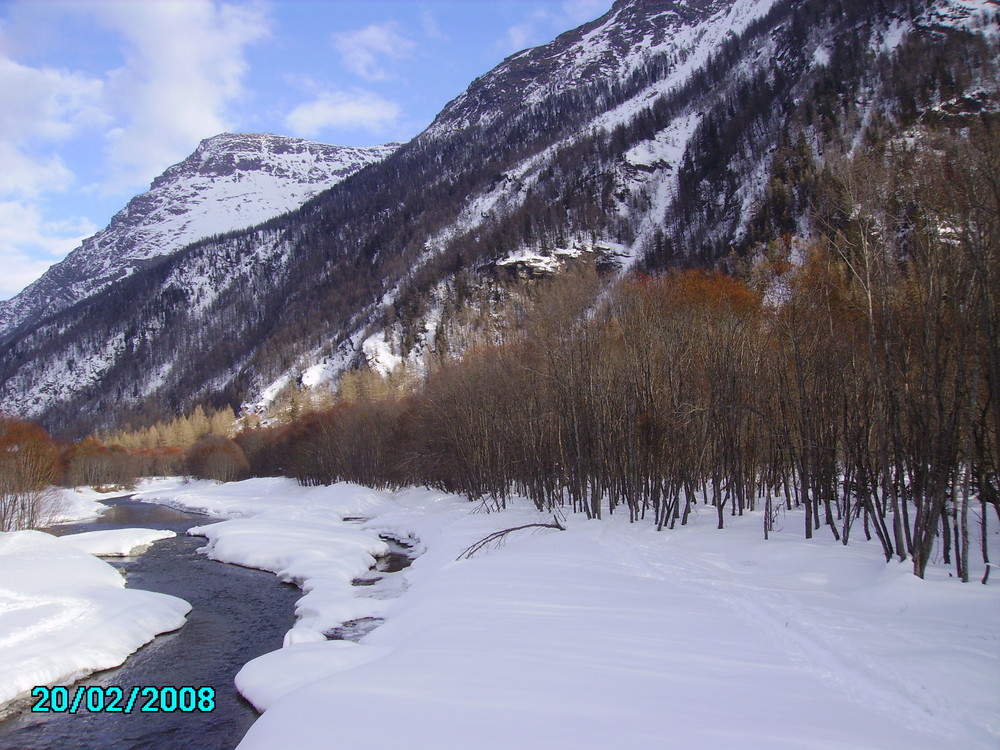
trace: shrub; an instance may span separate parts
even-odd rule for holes
[[[52,440],[44,430],[36,425],[14,419],[0,419],[0,530],[7,531],[35,527],[44,524],[55,509],[55,495],[51,488],[57,474],[57,454]]]
[[[249,464],[243,450],[234,440],[218,435],[209,435],[200,439],[188,449],[185,459],[187,472],[196,478],[217,480],[224,482],[233,481],[245,478],[249,475]]]

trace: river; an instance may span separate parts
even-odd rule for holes
[[[148,552],[135,557],[109,560],[127,572],[127,586],[176,595],[194,606],[182,629],[159,637],[128,659],[122,667],[93,674],[79,685],[120,686],[213,686],[216,691],[216,709],[210,713],[33,714],[25,710],[0,722],[0,748],[24,750],[157,749],[225,750],[236,746],[258,714],[234,689],[234,676],[248,660],[281,647],[284,634],[293,625],[295,601],[302,595],[296,587],[280,582],[273,574],[212,561],[196,551],[206,540],[185,535],[188,528],[214,522],[206,516],[121,498],[105,501],[110,508],[95,521],[58,526],[47,530],[55,534],[122,528],[152,528],[176,530],[177,537],[156,542]]]

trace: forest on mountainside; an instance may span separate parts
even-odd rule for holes
[[[697,502],[713,506],[721,529],[729,515],[760,511],[765,539],[782,513],[801,508],[806,538],[823,529],[845,544],[858,533],[878,541],[886,558],[912,559],[915,574],[922,576],[937,542],[961,579],[969,580],[969,548],[977,545],[988,560],[987,532],[991,516],[1000,521],[998,438],[1000,434],[1000,133],[995,118],[985,115],[948,126],[922,127],[873,149],[831,162],[812,177],[813,237],[778,236],[749,257],[730,256],[723,271],[675,270],[657,277],[636,273],[610,286],[588,262],[530,285],[517,300],[516,326],[500,339],[439,360],[420,377],[359,371],[342,379],[339,402],[330,408],[288,412],[289,423],[234,431],[233,413],[201,411],[147,428],[102,436],[73,444],[55,443],[39,427],[9,419],[0,424],[0,515],[5,529],[34,525],[45,513],[49,484],[126,484],[139,475],[178,472],[226,481],[252,475],[290,475],[307,484],[351,481],[382,488],[424,485],[462,494],[499,510],[514,495],[527,497],[544,512],[625,513],[663,529],[685,523]]]
[[[301,417],[289,425],[246,431],[237,437],[255,473],[291,475],[310,485],[345,480],[387,489],[423,483],[501,508],[512,495],[528,496],[540,510],[582,512],[594,518],[621,511],[665,529],[685,523],[697,498],[715,508],[721,529],[727,516],[761,509],[765,538],[781,512],[802,507],[806,538],[822,528],[846,544],[856,534],[878,539],[887,560],[912,558],[915,574],[922,576],[938,537],[961,578],[968,581],[969,534],[980,533],[984,556],[990,515],[1000,520],[998,469],[1000,347],[1000,132],[992,118],[982,118],[959,132],[937,128],[830,165],[818,189],[813,239],[776,238],[752,259],[732,259],[730,274],[697,270],[628,278],[616,286],[595,311],[589,286],[572,276],[556,277],[539,294],[525,331],[505,345],[480,348],[434,370],[408,397],[361,397]]]
[[[464,271],[473,274],[515,251],[553,248],[564,239],[622,245],[653,274],[674,267],[711,267],[733,252],[742,256],[784,232],[807,234],[806,207],[814,200],[809,163],[797,165],[804,141],[816,172],[831,158],[920,122],[981,86],[989,98],[996,89],[996,42],[990,35],[955,27],[915,27],[896,48],[885,39],[888,29],[917,24],[928,3],[905,0],[777,0],[766,13],[718,42],[702,61],[687,58],[690,47],[665,45],[632,62],[592,68],[570,79],[543,46],[482,77],[481,84],[504,91],[505,97],[476,99],[477,84],[442,113],[443,127],[429,129],[383,161],[358,172],[297,210],[251,230],[203,240],[168,258],[152,261],[120,284],[27,327],[0,345],[0,393],[19,415],[35,419],[64,439],[189,412],[199,403],[216,408],[249,405],[279,379],[325,358],[352,359],[351,346],[393,318],[404,319],[440,282]],[[629,155],[688,122],[676,159],[637,164]],[[640,39],[655,20],[642,14],[661,3],[641,3],[625,31]],[[556,79],[528,104],[518,103],[525,86],[547,80]],[[627,46],[610,54],[629,56]]]
[[[344,480],[385,488],[427,484],[501,509],[512,495],[526,496],[541,510],[582,512],[593,518],[616,512],[666,528],[685,523],[696,502],[713,506],[722,529],[727,515],[761,510],[765,538],[783,511],[801,507],[806,538],[822,528],[845,543],[858,533],[878,540],[887,559],[912,559],[915,573],[922,576],[937,539],[963,581],[969,578],[970,534],[979,534],[984,556],[991,513],[1000,521],[998,438],[1000,431],[1000,130],[994,117],[984,116],[919,129],[815,170],[806,149],[778,154],[793,176],[775,192],[808,175],[814,233],[810,240],[782,234],[748,257],[730,256],[725,271],[677,270],[658,276],[635,274],[609,286],[590,259],[506,297],[513,306],[507,331],[429,363],[422,378],[404,368],[385,377],[366,369],[343,376],[336,405],[290,404],[283,424],[237,430],[231,411],[205,412],[73,444],[55,444],[39,428],[7,419],[0,434],[6,481],[2,496],[8,526],[24,525],[48,483],[126,484],[140,474],[181,471],[222,480],[283,473],[309,485]]]
[[[1,347],[8,360],[40,362],[65,350],[70,374],[82,341],[105,353],[118,341],[123,353],[85,393],[109,408],[89,418],[74,400],[52,407],[48,416],[78,431],[100,420],[135,426],[74,444],[50,444],[51,472],[25,486],[68,480],[74,460],[91,483],[120,483],[142,471],[179,471],[219,479],[282,474],[313,484],[347,480],[384,488],[426,484],[501,508],[517,494],[552,512],[623,513],[665,529],[685,523],[696,502],[712,506],[722,528],[728,515],[761,510],[765,537],[783,512],[801,508],[805,537],[823,530],[845,543],[862,533],[923,574],[938,539],[961,579],[969,579],[970,535],[979,533],[984,556],[990,517],[1000,520],[1000,343],[1000,140],[996,38],[956,29],[916,31],[888,53],[879,50],[876,28],[891,12],[912,20],[924,4],[892,0],[877,15],[861,0],[782,2],[720,48],[683,86],[656,98],[611,130],[586,127],[596,114],[628,101],[685,61],[654,54],[620,82],[594,78],[514,113],[502,113],[443,137],[422,136],[308,204],[255,230],[202,241],[69,311],[79,317],[44,320],[28,339]],[[340,375],[338,394],[311,395],[293,381],[266,426],[202,430],[193,402],[227,414],[253,387],[290,370],[306,352],[330,352],[354,335],[360,339],[399,330],[402,367],[386,375],[361,365]],[[626,156],[696,107],[699,115],[677,170],[676,198],[648,236],[640,237],[635,217],[650,215],[649,186]],[[594,255],[576,260],[548,280],[500,281],[496,261],[515,251],[549,251],[577,238],[638,243],[640,270],[620,278]],[[17,462],[20,446],[45,442],[29,424],[6,421],[0,459]],[[468,195],[500,196],[509,202],[462,227]],[[418,364],[414,355],[440,306],[435,345]],[[184,285],[190,270],[210,283],[195,292]],[[151,372],[160,379],[152,396],[139,386]],[[820,29],[825,37],[826,64],[815,60]]]

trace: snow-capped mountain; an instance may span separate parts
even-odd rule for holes
[[[436,334],[455,323],[446,311],[466,303],[457,288],[488,284],[498,271],[522,278],[552,272],[573,257],[593,258],[606,269],[708,264],[776,237],[808,228],[808,197],[783,184],[781,175],[821,163],[827,153],[845,152],[865,142],[877,124],[880,133],[910,128],[945,102],[978,101],[980,111],[996,110],[999,2],[986,0],[618,0],[609,13],[540,47],[513,55],[448,105],[425,132],[369,167],[352,174],[297,209],[251,229],[197,242],[151,262],[55,315],[25,324],[0,347],[0,397],[8,410],[73,434],[136,413],[189,409],[200,401],[265,407],[280,389],[298,385],[324,387],[346,367],[365,359],[378,371],[436,349]],[[240,157],[219,156],[215,163],[239,171]]]
[[[168,169],[153,181],[149,191],[134,197],[103,230],[89,238],[43,276],[11,300],[0,302],[0,339],[36,317],[49,316],[129,276],[153,259],[169,255],[191,243],[256,225],[301,206],[307,200],[364,167],[389,155],[399,144],[361,148],[335,146],[271,134],[226,134],[204,139],[192,155]]]
[[[466,91],[447,106],[425,133],[424,137],[434,137],[445,131],[488,125],[522,107],[527,108],[541,105],[554,94],[599,80],[605,80],[608,86],[621,85],[656,56],[670,55],[672,75],[656,78],[646,90],[638,92],[640,99],[672,89],[700,67],[725,38],[737,35],[752,21],[767,12],[776,0],[636,0],[617,3],[608,15],[562,35],[549,44],[512,55],[490,73],[475,80]]]

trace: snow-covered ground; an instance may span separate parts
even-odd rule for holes
[[[176,536],[175,531],[136,528],[134,529],[119,529],[103,530],[65,535],[59,538],[62,543],[96,556],[111,557],[122,557],[137,553],[156,541]]]
[[[54,498],[52,504],[53,511],[46,522],[50,524],[58,524],[93,519],[100,515],[106,507],[99,501],[131,494],[126,491],[101,493],[89,487],[78,487],[76,488],[61,488],[54,490]]]
[[[133,652],[158,634],[180,628],[191,608],[187,602],[169,595],[125,588],[125,581],[117,569],[62,538],[38,531],[0,532],[0,706],[36,686],[69,682],[92,672],[119,665]],[[147,545],[151,540],[148,530],[124,530],[105,537],[84,539],[80,544],[98,552],[115,554],[126,545]]]
[[[156,486],[137,495],[138,499],[155,500],[174,506],[203,511],[218,516],[230,516],[230,520],[190,530],[209,539],[204,551],[212,559],[272,571],[283,580],[298,584],[305,593],[296,606],[297,622],[285,637],[285,644],[325,641],[324,634],[347,620],[382,616],[388,601],[358,597],[350,582],[375,564],[375,556],[388,553],[388,544],[380,538],[376,527],[343,522],[343,518],[376,517],[394,508],[386,494],[352,485],[304,489],[288,479],[258,479],[222,485],[204,481],[164,488]]]
[[[306,589],[287,647],[254,660],[236,677],[239,690],[265,712],[241,743],[240,748],[312,747],[402,744],[409,748],[784,748],[995,748],[1000,742],[1000,596],[996,585],[960,584],[939,565],[923,581],[912,576],[909,564],[884,563],[876,547],[859,539],[846,548],[825,537],[802,539],[800,518],[791,514],[767,543],[761,539],[759,515],[729,520],[732,528],[716,531],[714,510],[696,515],[688,527],[657,533],[649,524],[568,517],[565,530],[520,531],[468,559],[456,560],[467,546],[500,529],[548,519],[526,506],[491,515],[458,498],[425,489],[386,494],[348,484],[311,489],[273,478],[219,486],[203,482],[148,489],[144,497],[239,518],[208,528],[210,556],[275,571]],[[349,587],[383,548],[379,533],[416,537],[420,556],[405,572],[395,600],[366,597],[366,587]],[[386,621],[356,644],[320,639],[336,618],[379,616]]]

